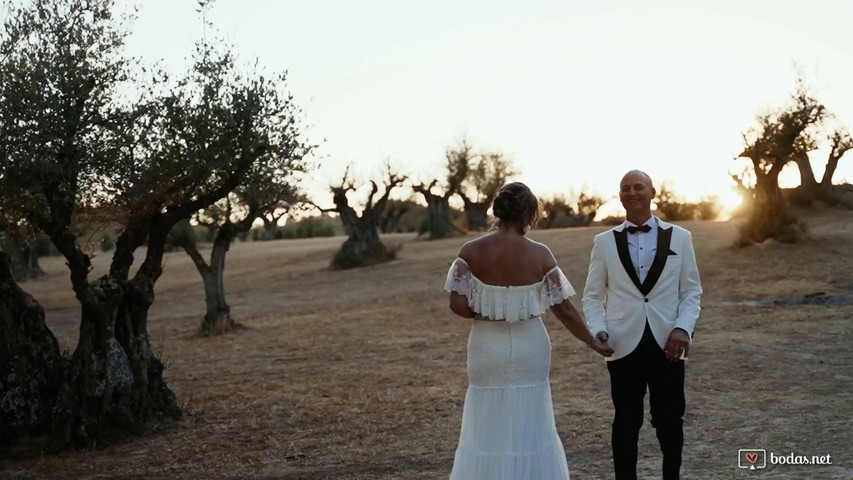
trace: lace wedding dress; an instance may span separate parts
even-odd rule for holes
[[[556,267],[547,273],[539,283],[522,286],[496,286],[485,284],[475,277],[463,259],[457,257],[447,275],[445,290],[465,295],[469,306],[476,314],[468,339],[468,365],[469,385],[465,399],[460,437],[450,480],[557,480],[570,479],[565,453],[555,425],[549,379],[551,344],[541,318],[543,312],[573,295],[575,291],[561,270]]]

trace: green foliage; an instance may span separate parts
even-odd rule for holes
[[[323,237],[330,237],[341,233],[342,228],[339,219],[331,217],[327,215],[306,217],[297,221],[288,221],[286,225],[277,229],[276,234],[276,239],[293,239]]]
[[[540,201],[542,206],[541,210],[542,215],[537,224],[537,228],[545,229],[554,228],[562,228],[570,225],[559,225],[563,222],[559,219],[569,219],[574,217],[575,213],[574,209],[568,202],[565,196],[561,195],[557,195],[550,198],[544,198]]]
[[[589,226],[592,222],[597,214],[598,209],[605,203],[601,197],[582,192],[576,197],[575,206],[570,205],[566,197],[562,195],[558,195],[541,201],[542,207],[542,217],[536,226],[541,229],[558,228],[564,228],[584,226]]]
[[[746,144],[740,156],[752,160],[755,177],[772,176],[777,175],[785,165],[795,160],[798,155],[804,155],[817,147],[818,127],[827,116],[827,109],[812,94],[804,81],[801,77],[797,82],[796,91],[790,98],[788,104],[776,110],[758,115],[758,126],[749,131],[744,137]]]
[[[492,152],[478,154],[478,159],[467,179],[474,190],[474,196],[471,200],[476,203],[485,203],[490,205],[499,192],[501,187],[506,184],[507,178],[518,173],[515,169],[512,161],[500,152]]]
[[[581,192],[578,197],[577,202],[577,211],[583,225],[585,226],[590,224],[596,215],[598,210],[605,202],[602,198],[596,195],[591,195]]]
[[[461,192],[464,183],[469,177],[471,173],[472,165],[475,154],[472,147],[468,144],[466,139],[462,138],[458,147],[448,149],[445,154],[447,162],[447,191],[453,194]]]
[[[686,202],[679,201],[674,192],[665,185],[662,185],[654,202],[657,207],[656,214],[666,221],[707,220],[713,220],[719,217],[720,211],[719,201],[717,197],[708,197],[696,203]]]
[[[0,213],[17,223],[23,221],[42,230],[67,233],[77,209],[69,207],[104,204],[116,193],[115,182],[104,182],[105,178],[115,177],[115,170],[124,170],[125,142],[133,133],[133,125],[140,116],[135,104],[136,96],[120,98],[119,93],[132,83],[128,60],[122,56],[122,46],[127,33],[122,22],[112,16],[113,1],[102,0],[82,3],[65,0],[50,0],[30,6],[3,5],[6,9],[0,40],[0,159]],[[50,226],[52,222],[67,232],[61,232]]]

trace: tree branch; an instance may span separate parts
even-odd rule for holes
[[[185,252],[189,255],[200,274],[204,277],[208,275],[210,267],[205,261],[203,257],[198,250],[196,246],[187,242],[180,242],[181,247],[183,248]]]
[[[420,184],[412,186],[412,189],[416,192],[420,193],[426,197],[431,196],[438,196],[431,192],[432,188],[438,183],[438,179],[434,179],[427,187],[422,181]]]
[[[371,209],[365,209],[365,214],[369,211],[376,211],[375,215],[380,216],[383,212],[391,192],[395,188],[403,184],[408,178],[404,175],[400,175],[393,172],[389,162],[387,166],[387,178],[384,187],[384,193],[376,202],[375,206]],[[371,182],[373,185],[373,191],[371,194],[369,205],[372,204],[373,196],[377,189],[376,182]]]
[[[832,185],[832,177],[836,171],[839,160],[844,156],[847,151],[853,149],[853,139],[848,132],[841,130],[836,130],[830,137],[832,144],[831,149],[821,183],[822,187],[827,188]]]
[[[310,204],[322,213],[339,213],[337,208],[325,208],[321,207],[317,204],[312,201],[307,202]]]
[[[146,223],[138,224],[128,225],[117,238],[114,252],[110,267],[110,274],[123,280],[127,280],[129,276],[129,272],[134,260],[133,254],[137,248],[144,244],[148,235]]]
[[[373,203],[374,197],[378,191],[378,186],[375,181],[371,180],[371,191],[368,197],[367,203],[365,207],[365,211],[370,211],[373,207]],[[387,195],[387,188],[386,193]]]

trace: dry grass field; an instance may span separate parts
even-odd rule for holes
[[[204,304],[201,281],[184,252],[169,253],[151,313],[150,332],[153,346],[167,365],[166,377],[186,412],[180,423],[157,427],[146,435],[103,448],[0,461],[0,478],[57,478],[62,479],[141,478],[231,479],[235,478],[328,479],[442,479],[449,475],[457,441],[466,384],[465,351],[470,321],[452,316],[442,289],[446,268],[467,238],[428,242],[401,235],[385,237],[390,244],[403,244],[398,261],[360,270],[334,272],[324,269],[342,237],[233,245],[227,263],[226,286],[234,317],[246,327],[224,336],[204,338],[197,335]],[[731,222],[689,222],[682,224],[693,232],[705,294],[687,372],[687,412],[684,479],[767,478],[810,479],[853,478],[853,306],[758,306],[743,302],[819,292],[853,292],[853,213],[816,213],[808,218],[810,239],[794,246],[771,242],[745,249],[731,249],[737,226]],[[546,320],[553,344],[551,375],[557,424],[575,479],[612,478],[609,441],[612,410],[604,361],[578,342],[549,314]],[[61,259],[42,260],[48,276],[22,285],[45,305],[50,326],[68,351],[76,346],[79,312]],[[583,287],[593,236],[605,227],[533,232],[532,237],[549,245],[579,292]],[[737,469],[738,448],[762,448],[775,454],[832,455],[833,466],[769,466],[754,472]],[[642,478],[659,478],[660,453],[648,420],[640,435],[640,470]],[[96,274],[106,268],[108,254],[95,258]]]

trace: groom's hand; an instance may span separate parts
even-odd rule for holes
[[[608,344],[609,335],[605,332],[601,331],[596,334],[594,342],[591,346],[595,351],[603,356],[608,357],[612,356],[614,354],[614,350]]]
[[[664,350],[668,359],[672,361],[676,361],[681,358],[682,355],[687,356],[690,341],[688,333],[684,330],[680,328],[674,328],[670,334],[664,346]]]

